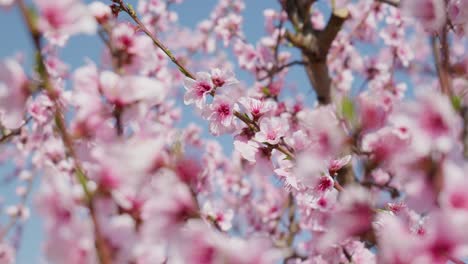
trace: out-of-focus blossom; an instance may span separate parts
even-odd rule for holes
[[[38,8],[40,16],[39,17],[38,23],[40,30],[44,32],[51,39],[57,39],[59,43],[61,38],[67,38],[72,35],[81,33],[90,34],[94,34],[97,28],[96,21],[89,11],[87,6],[83,4],[80,0],[64,0],[59,2],[48,0],[36,0],[34,1]]]
[[[18,61],[11,59],[7,59],[0,62],[0,121],[6,128],[13,129],[17,128],[22,124],[25,111],[25,105],[29,94],[27,77]]]

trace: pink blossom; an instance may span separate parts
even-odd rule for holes
[[[456,25],[460,25],[465,26],[465,30],[468,23],[468,2],[464,0],[450,0],[447,8],[448,14],[449,17],[451,22]]]
[[[35,4],[38,6],[40,15],[38,23],[40,30],[48,34],[53,38],[67,37],[78,33],[93,34],[96,30],[96,22],[93,16],[88,12],[88,8],[80,0],[66,0],[58,2],[49,0],[34,0]]]
[[[206,202],[203,207],[203,211],[206,216],[209,220],[213,221],[218,225],[221,230],[226,231],[230,230],[232,226],[232,222],[234,215],[234,213],[232,209],[230,209],[224,212],[214,208],[212,204],[210,202]]]
[[[253,117],[258,119],[259,118],[266,113],[267,113],[274,109],[274,103],[268,100],[266,100],[262,101],[254,98],[248,97],[243,97],[238,100],[241,105],[248,111],[252,114]]]
[[[271,118],[265,118],[260,121],[260,131],[255,134],[255,139],[259,142],[266,142],[273,145],[280,143],[281,138],[285,136],[289,128],[288,124],[282,119],[275,117]]]
[[[162,83],[154,79],[140,76],[121,76],[109,71],[105,71],[100,74],[99,82],[100,80],[100,89],[109,101],[119,106],[123,106],[140,101],[144,101],[153,104],[157,104],[161,103],[165,96],[165,91],[162,85]]]
[[[148,232],[156,236],[165,237],[174,235],[187,219],[194,217],[197,213],[195,202],[188,186],[178,181],[173,175],[167,174],[165,179],[159,178],[158,195],[154,196],[149,200],[145,202],[142,208],[142,219],[147,222],[144,228],[145,232]],[[172,186],[171,190],[166,189],[167,184]],[[158,218],[154,221],[151,221],[152,218]]]
[[[304,127],[307,132],[312,145],[311,147],[318,153],[326,157],[330,155],[335,155],[345,142],[345,138],[343,130],[338,124],[338,121],[329,108],[321,107],[310,111],[302,111],[298,113],[298,117],[301,123],[300,124]]]
[[[457,166],[456,164],[449,163],[444,165],[444,187],[441,194],[439,198],[442,204],[447,208],[458,210],[463,210],[468,212],[468,196],[464,190],[468,186],[468,182],[464,176],[464,171],[466,171],[466,166],[465,168]]]
[[[15,0],[0,0],[0,7],[8,7],[12,6]]]
[[[214,68],[216,69],[211,70],[211,77],[213,85],[217,88],[222,87],[228,87],[230,86],[238,83],[238,81],[235,77],[233,72],[229,70],[222,70],[218,68]]]
[[[119,23],[112,31],[112,38],[115,42],[115,44],[116,48],[120,50],[125,51],[131,54],[135,53],[135,48],[136,42],[134,36],[135,38],[135,30],[130,24],[124,23]]]
[[[0,63],[0,121],[6,128],[13,129],[19,127],[22,123],[25,110],[26,101],[29,95],[27,78],[20,65],[15,59],[6,59]]]
[[[245,141],[241,140],[235,140],[233,144],[234,144],[234,146],[235,150],[239,152],[243,158],[251,162],[255,162],[256,160],[256,155],[258,151],[259,144],[256,142],[252,140]]]
[[[236,14],[232,13],[228,15],[219,19],[218,23],[215,28],[215,31],[219,37],[223,39],[224,45],[227,46],[233,37],[242,37],[241,26],[242,21],[242,17]]]
[[[3,242],[1,243],[0,244],[0,262],[6,264],[11,264],[15,263],[15,250],[9,245]]]
[[[206,96],[211,93],[214,87],[212,81],[210,74],[204,72],[200,72],[196,74],[196,81],[186,77],[184,81],[184,86],[187,91],[184,96],[184,102],[186,105],[195,103],[196,106],[201,109],[206,100]]]
[[[338,159],[330,161],[328,169],[330,175],[333,175],[337,172],[351,161],[352,157],[351,155],[347,155],[339,159]]]
[[[410,17],[412,17],[419,21],[426,29],[433,31],[437,31],[442,28],[445,23],[445,4],[443,0],[406,0],[401,3],[402,12]]]
[[[228,131],[232,130],[234,123],[233,124],[234,118],[234,112],[237,111],[238,107],[231,99],[223,95],[216,95],[212,103],[209,107],[209,112],[207,113],[208,117],[207,118],[210,122],[210,132],[215,135],[219,135]]]
[[[88,5],[88,6],[91,12],[100,24],[104,24],[108,22],[112,17],[112,12],[110,7],[102,2],[95,1]]]

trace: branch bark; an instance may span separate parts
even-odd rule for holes
[[[343,24],[348,16],[348,11],[345,9],[334,9],[325,29],[321,31],[315,30],[311,24],[310,11],[311,5],[316,1],[296,0],[287,0],[283,2],[283,8],[286,12],[290,21],[296,30],[295,34],[287,32],[286,37],[292,44],[301,50],[302,58],[306,63],[305,69],[310,82],[317,95],[317,99],[320,104],[329,104],[331,101],[331,79],[327,63],[327,55],[334,40],[341,29]]]

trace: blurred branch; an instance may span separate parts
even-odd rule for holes
[[[399,7],[400,5],[400,0],[376,0],[376,2],[378,2],[390,5],[394,7]]]
[[[142,31],[149,37],[150,37],[154,44],[162,50],[171,60],[175,64],[176,64],[180,72],[182,72],[187,78],[195,79],[195,77],[183,64],[176,59],[172,53],[158,38],[151,33],[141,21],[136,14],[132,6],[124,3],[123,0],[114,0],[114,2],[118,3],[121,10],[128,14],[135,22]]]
[[[435,36],[431,37],[431,41],[434,59],[434,63],[436,68],[442,93],[443,93],[449,96],[451,95],[450,80],[449,72],[448,71],[450,67],[449,65],[450,63],[448,60],[448,53],[447,32],[444,28],[444,31],[439,38]]]
[[[13,137],[21,134],[22,128],[28,124],[32,118],[33,117],[28,117],[22,125],[18,128],[11,130],[2,132],[8,132],[4,134],[0,137],[0,144],[6,142]]]
[[[95,246],[100,263],[105,264],[110,264],[111,262],[110,251],[102,235],[96,215],[94,206],[92,200],[92,195],[87,186],[87,177],[77,157],[72,138],[67,130],[62,107],[58,95],[53,86],[42,55],[42,48],[41,41],[42,35],[35,24],[30,11],[24,0],[18,0],[17,3],[19,7],[34,45],[36,55],[37,71],[43,81],[43,85],[46,93],[54,105],[54,119],[56,127],[64,145],[68,155],[73,159],[76,178],[82,187],[87,199],[87,205],[89,209],[93,224],[95,235]]]

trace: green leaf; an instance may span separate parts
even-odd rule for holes
[[[451,102],[453,107],[457,112],[461,111],[462,105],[462,101],[460,97],[455,95],[454,94],[451,98]]]
[[[347,97],[344,97],[342,101],[341,110],[343,117],[347,119],[349,121],[353,121],[355,116],[355,107],[353,101],[351,101],[351,99]]]
[[[268,87],[267,88],[266,86],[262,88],[262,92],[267,96],[270,96],[271,94]]]

